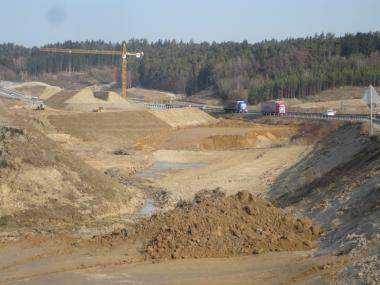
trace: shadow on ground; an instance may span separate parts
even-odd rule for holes
[[[268,195],[269,199],[277,206],[291,208],[297,213],[308,215],[324,227],[325,233],[320,242],[317,254],[327,254],[348,255],[352,257],[352,262],[342,271],[341,279],[347,281],[353,278],[360,283],[371,284],[380,280],[380,263],[377,256],[380,251],[380,145],[377,138],[370,138],[363,132],[360,124],[342,126],[315,146],[313,150],[300,162],[282,173],[274,183]]]

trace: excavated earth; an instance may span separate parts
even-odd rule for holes
[[[260,198],[255,197],[247,191],[242,191],[233,196],[225,197],[216,191],[206,199],[197,199],[191,204],[183,204],[175,209],[165,213],[157,213],[135,225],[129,238],[143,243],[141,251],[153,259],[186,258],[227,257],[276,251],[294,251],[309,250],[313,247],[312,242],[320,236],[322,229],[308,218],[298,219],[280,209],[273,207],[272,204]]]
[[[23,122],[19,121],[17,126],[8,127],[6,126],[0,127],[0,215],[1,237],[10,238],[19,236],[23,231],[42,232],[81,227],[84,224],[108,216],[132,213],[142,205],[142,194],[136,189],[118,183],[103,173],[96,170],[62,148],[43,134],[32,128],[24,126]]]
[[[132,111],[97,113],[49,109],[42,113],[32,112],[28,107],[8,102],[0,105],[0,221],[0,283],[16,284],[86,284],[137,283],[146,273],[150,276],[144,284],[178,284],[184,277],[190,285],[202,266],[224,265],[214,272],[214,279],[197,279],[199,284],[221,284],[227,276],[230,284],[250,284],[254,278],[260,284],[330,284],[378,284],[380,268],[378,256],[380,240],[379,218],[379,143],[377,137],[369,137],[361,125],[333,123],[295,123],[291,121],[265,119],[256,123],[213,118],[198,110],[187,108],[168,112]],[[198,168],[165,169],[156,176],[146,178],[136,175],[156,164],[197,164]],[[254,276],[255,268],[246,268],[247,260],[256,266],[265,261],[265,267],[259,276]],[[154,200],[153,211],[141,211],[149,198]],[[61,102],[54,95],[50,99],[66,105],[71,94]],[[148,267],[146,263],[160,261],[160,267]],[[331,258],[331,254],[350,258]],[[156,208],[161,197],[163,206]],[[116,276],[114,272],[127,271]],[[177,259],[188,259],[185,263]]]

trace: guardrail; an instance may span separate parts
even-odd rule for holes
[[[22,101],[32,102],[39,103],[44,101],[36,97],[32,97],[24,95],[23,93],[2,87],[0,87],[0,95],[4,97],[10,99]]]
[[[144,103],[144,107],[150,109],[156,109],[154,110],[161,109],[168,109],[181,108],[188,107],[188,105],[175,104],[169,103],[165,104],[157,103]]]
[[[309,119],[318,120],[327,120],[346,121],[356,121],[363,122],[371,120],[369,119],[371,118],[367,115],[359,114],[342,114],[333,116],[329,116],[319,113],[308,113],[288,112],[290,113],[282,114],[277,114],[265,115],[268,116],[284,117],[291,118]],[[380,123],[380,119],[374,119],[375,122],[379,121]]]
[[[310,113],[294,112],[290,112],[283,114],[271,114],[265,115],[259,112],[248,111],[250,112],[240,114],[245,115],[249,115],[262,116],[284,118],[294,118],[316,120],[355,121],[358,122],[366,122],[370,121],[370,116],[366,114],[340,114],[333,116],[328,116],[321,113]],[[195,107],[199,108],[204,111],[211,114],[222,114],[226,112],[222,109],[224,108],[211,107],[204,105],[177,102],[173,103],[144,103],[144,107],[150,109],[168,109],[190,107]],[[380,125],[380,118],[374,118],[373,121],[376,124]]]

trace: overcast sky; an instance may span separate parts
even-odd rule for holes
[[[68,40],[95,40],[100,39],[113,42],[127,40],[131,38],[145,38],[152,42],[158,39],[169,39],[203,41],[238,41],[247,40],[252,43],[267,39],[312,36],[317,33],[330,32],[339,35],[350,33],[376,31],[380,30],[380,0],[237,0],[114,0],[0,0],[1,7],[0,28],[0,43],[11,42],[27,46],[42,45],[49,43]]]

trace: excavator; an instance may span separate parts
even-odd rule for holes
[[[37,111],[41,111],[45,110],[45,105],[41,103],[42,104],[38,104],[38,105],[33,107],[33,110]]]

